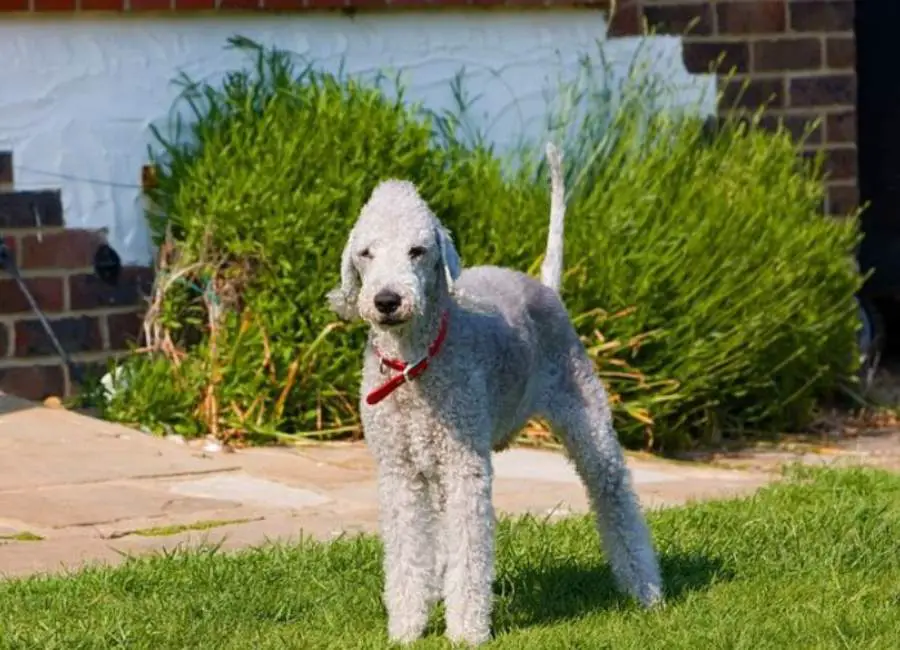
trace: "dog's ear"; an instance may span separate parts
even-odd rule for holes
[[[448,290],[452,292],[455,280],[458,278],[461,272],[461,263],[460,258],[448,230],[442,225],[436,226],[436,236],[441,256],[441,262]]]
[[[356,320],[359,316],[358,309],[358,298],[360,287],[360,279],[352,259],[352,231],[344,247],[341,258],[341,281],[340,285],[328,293],[327,297],[332,309],[341,318],[348,321]]]

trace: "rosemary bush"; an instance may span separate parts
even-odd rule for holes
[[[545,243],[549,199],[540,143],[533,143],[511,166],[470,130],[462,114],[435,114],[405,104],[399,88],[384,78],[368,84],[296,63],[289,55],[234,38],[231,45],[246,49],[253,64],[215,85],[184,80],[183,103],[191,119],[176,122],[150,150],[159,173],[150,218],[162,259],[151,349],[126,358],[117,392],[105,407],[107,417],[192,436],[212,432],[223,437],[337,435],[356,430],[362,327],[337,324],[323,297],[337,281],[340,251],[356,214],[376,182],[387,177],[410,178],[453,232],[465,264],[494,263],[536,272]],[[569,191],[564,299],[611,392],[620,435],[627,445],[672,448],[712,436],[803,428],[812,417],[816,403],[852,377],[856,361],[854,293],[860,281],[848,260],[857,238],[854,222],[823,219],[818,164],[801,162],[787,132],[766,133],[747,122],[725,122],[712,138],[701,121],[649,109],[647,85],[633,81],[612,94],[587,64],[580,84],[550,127],[565,149]]]

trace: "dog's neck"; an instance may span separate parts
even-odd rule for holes
[[[398,327],[387,329],[373,328],[371,332],[371,341],[380,354],[385,357],[408,363],[414,363],[427,356],[429,347],[438,337],[443,316],[453,305],[451,297],[446,292],[441,292],[441,298],[428,305],[424,314],[413,319],[407,324]]]

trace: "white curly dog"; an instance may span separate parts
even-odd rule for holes
[[[561,156],[553,145],[547,145],[552,183],[550,229],[541,283],[515,270],[488,266],[462,269],[450,236],[410,181],[388,180],[378,184],[363,208],[342,252],[340,286],[328,294],[332,308],[345,320],[363,318],[371,327],[364,361],[361,414],[366,441],[377,462],[389,637],[394,642],[409,643],[423,636],[432,605],[443,597],[446,608],[446,633],[452,641],[476,645],[490,639],[494,561],[495,518],[492,503],[492,450],[503,449],[530,418],[543,417],[562,440],[589,494],[606,554],[618,584],[648,608],[662,600],[662,585],[656,556],[611,420],[606,393],[558,295],[562,269],[564,202]]]

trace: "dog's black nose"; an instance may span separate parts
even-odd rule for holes
[[[401,304],[402,300],[399,294],[393,291],[386,289],[382,289],[374,296],[374,303],[378,311],[385,315],[389,315],[396,311]]]

